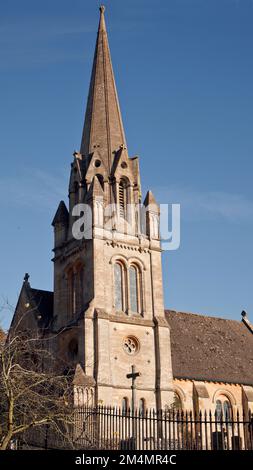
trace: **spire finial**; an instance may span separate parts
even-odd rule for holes
[[[99,8],[100,12],[100,18],[99,27],[99,31],[103,31],[106,32],[105,18],[104,14],[105,10],[105,6],[103,5],[102,4]]]
[[[25,283],[28,283],[29,279],[29,277],[30,277],[28,273],[25,273],[24,280]]]

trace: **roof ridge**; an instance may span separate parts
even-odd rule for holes
[[[196,316],[200,317],[213,319],[226,321],[240,323],[241,325],[242,321],[240,320],[238,320],[226,318],[218,316],[215,316],[204,314],[194,312],[190,312],[180,311],[172,309],[165,309],[165,313],[171,313],[187,315]]]
[[[34,288],[30,288],[31,291],[44,292],[52,294],[54,294],[54,291],[51,291],[43,289]]]
[[[167,310],[166,318],[169,325],[171,334],[172,368],[174,377],[188,378],[195,380],[221,381],[230,383],[253,384],[253,375],[252,371],[253,357],[253,336],[251,331],[241,321],[190,313]]]

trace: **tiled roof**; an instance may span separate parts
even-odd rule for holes
[[[50,321],[53,317],[53,300],[54,296],[53,292],[49,291],[42,290],[30,288],[30,294],[32,298],[32,300],[36,306],[42,317],[41,322],[41,323],[45,329],[48,325],[49,325]]]
[[[166,310],[166,317],[171,329],[172,368],[174,377],[179,378],[245,384],[253,385],[253,334],[242,321],[238,321],[195,314],[178,312]]]

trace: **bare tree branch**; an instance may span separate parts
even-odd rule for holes
[[[70,431],[74,418],[72,377],[71,372],[63,373],[63,365],[54,356],[51,350],[51,341],[43,339],[39,333],[33,334],[21,328],[20,318],[10,331],[6,339],[0,333],[0,451],[9,448],[12,441],[18,438],[27,439],[27,433],[35,435],[38,430],[50,425],[54,430],[56,437],[70,440]]]

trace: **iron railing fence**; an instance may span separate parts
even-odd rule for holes
[[[136,409],[134,413],[129,410],[124,410],[114,407],[97,406],[99,407],[86,407],[75,409],[75,424],[73,430],[73,444],[75,448],[92,449],[151,450],[253,450],[253,414],[241,415],[238,411],[224,417],[222,413],[202,412],[196,413],[178,410],[146,410],[142,412]]]
[[[45,449],[124,450],[253,450],[253,416],[251,412],[244,414],[237,411],[226,416],[206,411],[197,413],[172,409],[156,411],[152,409],[141,411],[122,410],[122,408],[101,406],[95,407],[87,406],[75,409],[73,424],[65,433],[65,438],[48,425],[28,433],[22,443],[26,448],[33,447]]]

